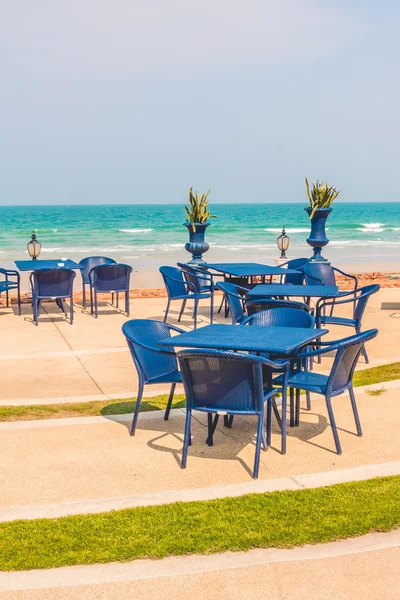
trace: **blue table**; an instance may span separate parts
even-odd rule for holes
[[[252,300],[270,297],[301,297],[334,298],[339,296],[339,288],[336,286],[312,285],[280,284],[259,284],[249,291],[247,295],[247,299]]]
[[[21,271],[34,271],[44,269],[55,269],[62,268],[76,270],[80,270],[82,267],[77,263],[71,260],[67,260],[63,261],[61,259],[57,260],[27,260],[15,261],[16,267]],[[60,263],[63,263],[63,266],[60,266]]]
[[[291,327],[274,327],[213,324],[160,341],[158,345],[168,347],[196,348],[261,352],[290,356],[299,348],[328,333],[328,329],[311,329]]]
[[[209,269],[234,277],[251,277],[260,276],[264,277],[267,276],[271,277],[275,275],[282,276],[287,274],[298,273],[298,271],[275,266],[272,266],[255,263],[206,263],[203,268]]]

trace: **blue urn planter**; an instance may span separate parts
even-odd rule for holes
[[[202,257],[203,254],[209,250],[209,244],[204,241],[205,231],[210,224],[211,223],[194,223],[196,230],[194,232],[191,223],[183,223],[187,228],[189,233],[189,237],[190,241],[185,244],[185,248],[188,252],[192,254],[192,260],[187,264],[200,265],[206,264]]]
[[[332,210],[331,208],[321,208],[316,210],[311,220],[311,231],[309,236],[306,241],[314,249],[314,253],[310,260],[312,262],[321,262],[328,263],[328,260],[323,257],[321,253],[323,247],[328,244],[329,240],[326,236],[325,227],[327,218]],[[310,206],[305,209],[310,216],[312,210]]]

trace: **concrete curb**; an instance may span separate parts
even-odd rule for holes
[[[400,543],[400,529],[384,533],[375,533],[342,541],[290,549],[256,549],[245,552],[228,552],[220,554],[177,557],[170,557],[160,560],[138,560],[126,563],[113,563],[16,572],[4,572],[0,574],[0,592],[55,588],[73,586],[94,585],[127,581],[149,580],[161,578],[245,568],[252,566],[318,559],[325,559],[398,547]]]
[[[400,460],[396,462],[368,465],[334,471],[315,473],[265,480],[254,480],[244,483],[193,489],[185,489],[143,494],[124,497],[97,499],[89,501],[78,501],[32,506],[24,506],[4,509],[0,510],[0,522],[8,522],[20,519],[57,518],[65,516],[80,514],[92,514],[141,506],[150,506],[181,502],[204,501],[228,497],[236,497],[253,493],[262,493],[287,490],[297,490],[324,487],[346,482],[357,481],[400,474]]]

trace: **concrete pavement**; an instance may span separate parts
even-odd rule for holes
[[[79,305],[75,305],[75,322],[71,327],[53,303],[44,305],[45,312],[38,327],[33,326],[30,305],[23,305],[23,316],[17,317],[11,308],[0,307],[0,320],[2,335],[2,351],[0,355],[0,363],[2,367],[2,385],[0,391],[0,405],[20,404],[45,401],[49,398],[80,398],[84,401],[89,398],[125,397],[135,396],[137,386],[137,377],[121,329],[122,325],[127,319],[124,314],[104,303],[99,318],[95,319]],[[400,291],[394,288],[382,290],[371,298],[364,319],[364,328],[379,327],[380,335],[368,347],[372,365],[400,360],[400,347],[398,341],[400,334]],[[163,319],[166,302],[165,298],[131,299],[131,318],[144,318]],[[352,334],[351,328],[332,328],[331,338],[338,338]],[[208,323],[208,305],[205,301],[200,311],[200,326]],[[187,310],[182,323],[183,328],[192,327],[191,313]],[[171,311],[171,323],[176,323],[179,303],[175,302]],[[150,388],[152,396],[159,390],[164,391],[163,386]],[[228,322],[220,315],[216,314],[216,322]],[[325,359],[322,368],[329,366],[329,359]],[[365,368],[362,358],[358,368]],[[343,308],[343,314],[347,314],[347,308]]]

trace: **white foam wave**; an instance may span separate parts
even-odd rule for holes
[[[362,226],[369,229],[375,229],[379,228],[384,227],[384,225],[386,224],[377,222],[378,223],[361,223]]]
[[[386,229],[378,227],[373,227],[375,228],[369,227],[371,228],[365,227],[361,228],[357,228],[357,232],[358,231],[365,233],[380,233],[384,231],[386,231]]]
[[[145,233],[153,231],[153,229],[151,228],[141,228],[143,229],[137,228],[133,228],[135,229],[118,229],[119,232],[126,233]]]

